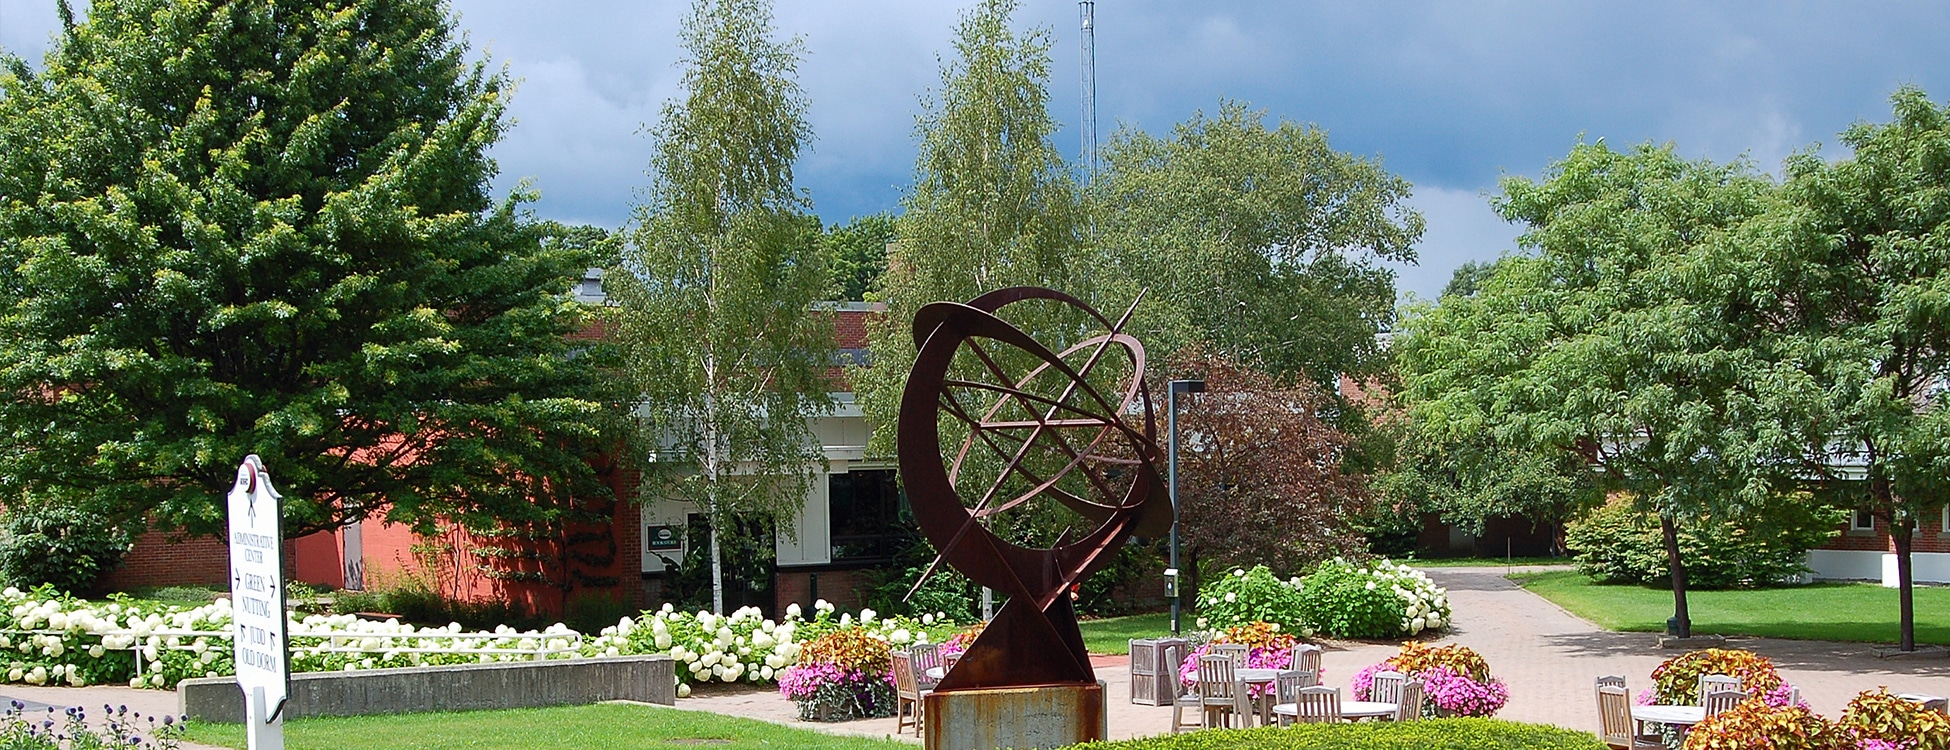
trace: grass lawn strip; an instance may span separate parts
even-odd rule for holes
[[[1806,585],[1750,590],[1688,591],[1693,630],[1704,634],[1893,644],[1898,639],[1898,590],[1869,583],[1819,583]],[[1512,574],[1511,580],[1581,617],[1613,631],[1663,632],[1673,604],[1671,591],[1630,585],[1602,585],[1575,571]],[[1921,643],[1950,643],[1950,587],[1918,587],[1914,591],[1916,634]]]
[[[1546,726],[1487,719],[1465,718],[1398,722],[1373,722],[1334,724],[1304,724],[1286,728],[1273,727],[1243,730],[1212,730],[1078,746],[1078,750],[1362,750],[1605,750],[1606,746],[1591,733]]]
[[[1094,654],[1125,655],[1129,653],[1129,639],[1169,637],[1170,633],[1169,613],[1151,613],[1145,614],[1081,621],[1079,625],[1088,652]],[[1188,630],[1196,618],[1189,612],[1181,616],[1181,625]]]
[[[759,721],[703,712],[634,705],[608,704],[553,708],[306,719],[286,723],[287,747],[341,750],[531,750],[535,748],[677,748],[698,745],[729,750],[913,750],[913,746],[893,740],[831,735]],[[191,723],[187,740],[232,748],[245,748],[244,727],[236,724]],[[730,740],[729,744],[699,743],[695,740]]]

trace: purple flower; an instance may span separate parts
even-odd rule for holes
[[[1437,666],[1421,672],[1425,696],[1440,709],[1449,715],[1481,717],[1492,716],[1507,703],[1509,696],[1506,686],[1494,677],[1486,682],[1480,682],[1445,667]]]

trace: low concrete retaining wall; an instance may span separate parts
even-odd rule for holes
[[[290,678],[290,698],[282,714],[287,718],[518,708],[590,704],[613,699],[675,705],[675,665],[668,656],[638,656],[495,663],[294,674]],[[180,712],[197,721],[241,722],[245,711],[242,693],[232,677],[184,679],[177,687]]]

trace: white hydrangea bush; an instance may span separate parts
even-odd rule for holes
[[[1435,585],[1424,573],[1388,560],[1356,561],[1336,558],[1323,563],[1303,580],[1300,593],[1307,622],[1322,634],[1339,638],[1394,638],[1416,635],[1449,627],[1451,613],[1445,590]]]
[[[1403,603],[1403,615],[1402,628],[1411,635],[1417,635],[1427,630],[1439,630],[1448,626],[1451,612],[1445,589],[1438,586],[1423,572],[1383,558],[1376,562],[1372,570],[1380,585],[1387,585]]]
[[[796,663],[802,644],[839,629],[858,626],[895,649],[929,640],[926,629],[936,616],[880,618],[872,609],[863,610],[857,619],[850,613],[837,613],[834,605],[822,599],[815,603],[810,619],[797,603],[788,606],[781,621],[765,618],[757,607],[747,607],[723,616],[704,611],[682,612],[667,604],[658,611],[623,619],[588,641],[582,652],[588,656],[614,656],[644,654],[666,654],[676,662],[680,698],[688,696],[694,683],[772,683],[785,668]]]

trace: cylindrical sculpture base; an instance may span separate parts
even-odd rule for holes
[[[930,694],[924,698],[924,740],[926,750],[992,750],[1003,747],[1018,750],[1040,750],[1107,738],[1105,683],[1095,684],[965,690]]]

